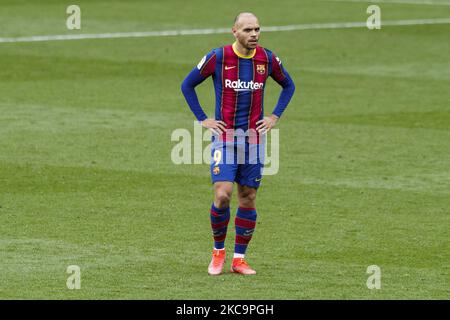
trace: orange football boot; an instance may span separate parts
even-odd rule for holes
[[[208,274],[211,275],[218,275],[222,273],[223,268],[225,261],[226,254],[225,249],[221,250],[213,249],[212,259],[208,267]]]
[[[233,258],[233,261],[231,267],[231,272],[238,273],[245,275],[252,275],[256,274],[256,271],[250,268],[250,267],[247,263],[244,258]]]

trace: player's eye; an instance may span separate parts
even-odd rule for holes
[[[255,31],[258,32],[260,31],[260,28],[256,28]]]

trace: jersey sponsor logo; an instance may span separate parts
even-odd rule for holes
[[[252,81],[246,82],[242,81],[239,79],[235,81],[231,81],[230,79],[226,79],[225,82],[225,88],[231,88],[235,90],[233,91],[252,91],[260,89],[263,89],[264,83],[256,82]]]
[[[205,55],[198,64],[197,66],[198,70],[200,70],[205,62],[206,60],[206,55]]]
[[[258,73],[263,75],[264,73],[265,75],[265,65],[257,65],[256,68]]]
[[[235,66],[225,66],[225,70],[229,70],[237,67]]]

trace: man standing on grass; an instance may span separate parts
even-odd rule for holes
[[[274,127],[293,95],[295,86],[278,57],[268,49],[258,46],[260,27],[257,17],[251,13],[244,12],[236,16],[232,32],[236,40],[233,44],[215,49],[208,53],[183,81],[181,89],[191,110],[203,127],[210,129],[213,133],[211,173],[214,190],[214,200],[210,212],[214,243],[212,258],[207,271],[211,275],[217,275],[222,273],[226,255],[224,246],[230,214],[230,201],[234,182],[237,183],[239,205],[235,220],[236,235],[234,255],[230,271],[246,275],[257,274],[244,259],[245,253],[255,228],[257,215],[255,207],[256,194],[262,177],[264,150],[263,143],[265,134]],[[210,76],[213,78],[216,98],[215,119],[208,118],[201,107],[194,88]],[[271,115],[264,118],[263,101],[265,83],[269,75],[283,88],[277,104]],[[239,136],[239,132],[245,132],[243,141]]]

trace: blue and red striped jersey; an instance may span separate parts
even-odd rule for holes
[[[257,46],[249,56],[244,56],[237,51],[233,44],[211,50],[199,63],[183,82],[182,89],[188,103],[198,120],[205,120],[206,116],[200,106],[196,94],[192,100],[190,88],[194,87],[211,75],[214,83],[216,100],[215,111],[215,119],[225,121],[227,129],[241,129],[245,131],[256,128],[256,122],[264,117],[264,90],[267,78],[271,77],[284,88],[273,114],[280,117],[292,97],[295,87],[289,75],[284,68],[278,57],[270,50]]]

